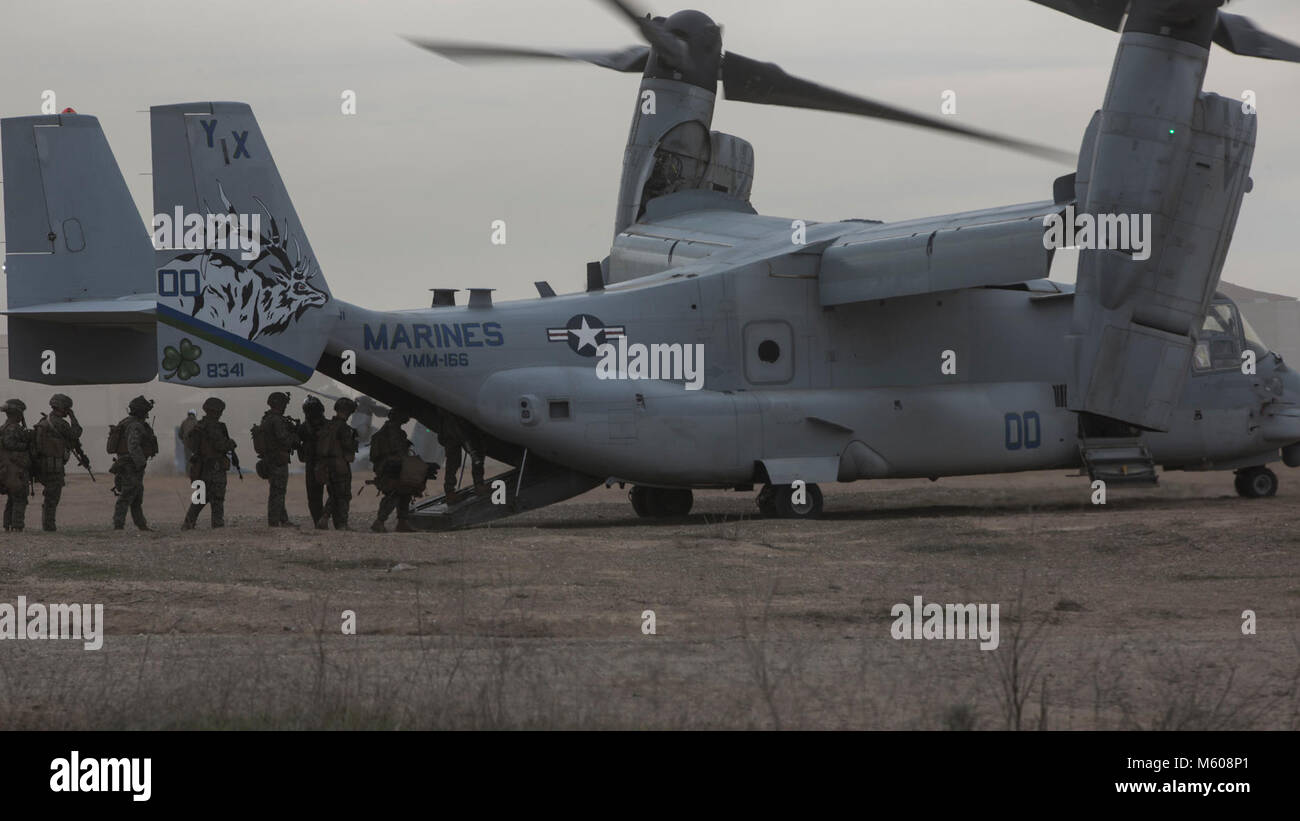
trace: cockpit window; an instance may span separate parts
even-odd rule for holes
[[[1195,370],[1202,371],[1239,368],[1242,361],[1241,357],[1244,347],[1251,347],[1259,356],[1267,353],[1268,349],[1254,329],[1243,318],[1234,304],[1226,301],[1217,301],[1212,304],[1202,325],[1194,352],[1193,363]]]
[[[1269,348],[1262,338],[1251,325],[1243,315],[1241,319],[1245,340],[1248,346],[1256,351],[1257,355],[1261,356],[1269,352]]]

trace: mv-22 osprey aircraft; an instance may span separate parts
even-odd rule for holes
[[[749,202],[755,154],[746,140],[709,129],[720,82],[727,99],[849,113],[934,128],[1051,158],[1052,150],[920,116],[811,83],[721,47],[721,28],[699,11],[644,18],[621,0],[607,1],[637,27],[646,45],[605,52],[573,52],[416,42],[452,58],[565,58],[643,75],[625,154],[611,253],[589,267],[586,292],[560,296],[541,281],[538,299],[494,304],[488,288],[470,288],[468,303],[457,306],[453,289],[436,290],[432,308],[393,312],[368,310],[333,298],[251,109],[237,102],[166,105],[151,109],[154,212],[177,217],[171,243],[149,242],[95,118],[75,115],[14,118],[3,121],[11,375],[52,385],[162,380],[208,387],[299,384],[317,370],[385,403],[410,408],[416,420],[436,430],[449,413],[482,431],[489,456],[508,465],[505,505],[479,495],[434,515],[436,498],[419,504],[413,523],[430,529],[470,525],[574,496],[604,481],[628,482],[639,516],[685,515],[695,488],[754,489],[764,514],[809,518],[823,510],[818,483],[1071,468],[1103,481],[1155,481],[1155,468],[1235,470],[1241,496],[1271,496],[1277,489],[1272,460],[1300,467],[1300,379],[1252,333],[1233,304],[1215,292],[1249,176],[1257,118],[1241,101],[1201,91],[1212,41],[1241,55],[1300,61],[1300,49],[1218,9],[1221,0],[1036,0],[1045,5],[1122,33],[1104,100],[1084,133],[1074,172],[1055,181],[1052,200],[902,222],[806,222],[757,214]],[[1073,208],[1083,215],[1151,215],[1150,248],[1082,248],[1075,289],[1050,283],[1045,224]],[[252,217],[222,229],[212,215]]]

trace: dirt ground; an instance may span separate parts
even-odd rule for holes
[[[149,478],[145,509],[157,532],[111,531],[109,485],[74,476],[64,494],[59,533],[5,534],[0,547],[0,601],[103,603],[106,636],[102,650],[86,652],[79,641],[0,641],[0,728],[858,728],[879,729],[1300,728],[1300,538],[1295,531],[1300,484],[1281,466],[1281,491],[1273,500],[1240,500],[1228,474],[1165,474],[1158,489],[1111,489],[1106,506],[1092,506],[1086,480],[1059,472],[917,481],[878,481],[826,487],[826,517],[813,523],[758,519],[751,493],[702,492],[688,519],[647,524],[634,516],[624,490],[604,489],[482,529],[446,534],[373,534],[366,529],[378,504],[372,490],[353,502],[353,532],[266,529],[265,483],[251,476],[230,482],[227,530],[179,532],[189,487],[183,479]],[[986,652],[971,640],[894,640],[891,607],[920,595],[926,602],[999,604],[1000,647]],[[307,523],[301,477],[292,479],[290,513]],[[1243,635],[1243,610],[1256,616],[1255,635]],[[356,635],[343,634],[344,610],[355,613]],[[39,525],[39,497],[27,520]]]

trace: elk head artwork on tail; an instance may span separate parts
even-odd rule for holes
[[[303,251],[302,243],[280,227],[284,220],[276,220],[259,197],[254,198],[261,211],[251,220],[230,201],[220,180],[217,184],[223,211],[218,215],[206,213],[204,225],[218,225],[224,250],[213,249],[214,243],[204,241],[202,249],[181,251],[165,263],[162,269],[197,270],[201,286],[195,294],[177,284],[178,309],[187,311],[190,317],[250,340],[282,333],[308,310],[324,306],[330,299],[329,293],[315,285],[320,273],[314,257]],[[241,249],[253,249],[253,260],[245,260]]]

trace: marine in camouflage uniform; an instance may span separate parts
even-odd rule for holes
[[[268,408],[260,423],[265,450],[260,456],[269,486],[267,507],[268,525],[272,527],[292,527],[286,508],[285,501],[288,486],[289,466],[293,452],[301,443],[294,423],[283,414],[291,397],[288,393],[274,392],[267,398]]]
[[[116,448],[110,451],[116,456],[110,471],[115,477],[115,489],[117,494],[112,523],[115,530],[123,530],[128,509],[133,522],[140,531],[150,530],[143,511],[144,477],[148,460],[158,454],[158,443],[155,433],[146,420],[155,403],[143,396],[136,396],[128,405],[129,414],[117,426]]]
[[[491,490],[485,480],[485,455],[481,432],[469,422],[445,410],[440,410],[441,423],[437,441],[445,450],[444,485],[447,503],[453,504],[461,499],[457,487],[462,461],[462,450],[470,453],[472,478],[474,492],[479,495],[487,495]]]
[[[0,481],[7,496],[3,519],[4,531],[21,532],[24,528],[31,474],[33,434],[26,426],[23,415],[27,407],[21,400],[11,399],[2,405],[7,420],[0,428]]]
[[[196,411],[190,408],[187,412],[186,419],[179,425],[179,433],[181,442],[184,450],[186,463],[192,458],[193,454],[188,444],[190,431],[196,426],[198,421]]]
[[[375,472],[375,485],[382,494],[376,518],[370,529],[375,532],[386,532],[385,521],[396,509],[397,517],[396,532],[414,532],[408,521],[412,494],[398,487],[403,458],[410,452],[412,443],[402,428],[410,419],[409,413],[400,409],[392,408],[384,424],[370,441],[370,456]]]
[[[325,512],[324,503],[324,483],[317,475],[318,459],[316,453],[317,440],[328,423],[323,403],[316,396],[308,396],[302,406],[304,418],[297,426],[297,432],[300,439],[299,460],[305,464],[305,483],[308,507],[313,524],[318,528],[322,528],[321,520]]]
[[[316,445],[317,465],[317,478],[325,485],[328,495],[324,511],[316,526],[323,528],[332,520],[336,530],[348,530],[348,519],[351,496],[351,463],[354,459],[358,448],[358,434],[348,423],[349,416],[356,410],[356,402],[344,396],[334,403],[335,417],[329,421],[318,437]]]
[[[35,451],[35,478],[44,486],[42,510],[42,529],[51,532],[56,530],[56,512],[66,480],[65,466],[73,451],[81,449],[80,439],[83,430],[72,411],[73,401],[65,394],[54,394],[50,400],[51,412],[41,418],[34,427]]]
[[[190,467],[190,477],[204,482],[206,504],[211,505],[211,522],[213,528],[224,527],[224,498],[226,489],[227,473],[232,463],[227,455],[235,450],[236,444],[229,436],[226,425],[220,421],[226,403],[215,397],[210,397],[202,405],[205,415],[190,432],[190,443],[193,455]],[[194,529],[204,504],[191,503],[182,526],[183,530]]]

